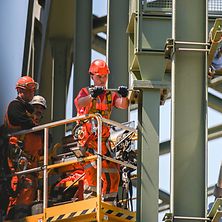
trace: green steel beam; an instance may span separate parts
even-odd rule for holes
[[[107,16],[98,17],[98,16],[93,15],[93,31],[92,29],[93,34],[96,34],[101,32],[106,33],[107,31],[107,26],[106,28],[107,22]]]
[[[56,121],[60,120],[65,119],[66,115],[66,102],[68,90],[68,82],[67,77],[70,72],[71,62],[71,58],[70,54],[72,47],[71,40],[67,39],[52,39],[51,42],[52,51],[53,69],[52,68],[53,74],[52,72],[53,79],[52,77],[53,84],[52,91],[53,89],[52,97],[53,101],[52,116],[52,121]],[[55,143],[59,141],[61,141],[61,139],[65,134],[65,126],[60,126],[52,129],[52,133],[53,143]]]
[[[97,35],[93,35],[92,38],[92,49],[93,49],[98,52],[105,56],[106,54],[106,40],[103,38]]]
[[[212,94],[208,93],[208,106],[213,109],[221,113],[222,113],[222,102],[221,98],[218,97]]]
[[[204,217],[206,210],[206,187],[207,181],[206,176],[207,130],[207,109],[206,56],[206,52],[188,51],[178,50],[174,52],[172,64],[172,106],[171,157],[171,211],[174,215]],[[206,28],[207,30],[207,1],[197,0],[192,2],[181,0],[173,0],[172,34],[172,38],[176,41],[205,43],[207,40]],[[182,46],[180,45],[177,47],[188,48],[204,48],[204,46],[197,45],[189,46],[189,43]],[[189,12],[189,16],[185,15],[185,12]]]
[[[141,102],[139,103],[138,116],[138,128],[139,132],[138,145],[138,162],[140,163],[138,167],[138,175],[137,198],[137,221],[157,221],[158,213],[159,186],[159,161],[158,163],[159,157],[159,100],[160,98],[158,89],[143,89],[141,97]]]
[[[213,139],[221,138],[222,136],[222,125],[218,125],[213,127],[212,127],[208,129],[208,141],[215,140]],[[160,144],[160,155],[162,155],[166,154],[170,152],[170,140],[166,141],[165,141],[161,143]]]
[[[142,11],[142,1],[136,0],[135,5],[131,5],[130,17],[128,26],[130,54],[129,59],[130,70],[134,73],[137,78],[142,79],[134,81],[134,87],[141,89],[140,99],[138,105],[138,128],[139,132],[138,149],[138,162],[140,163],[138,167],[138,179],[137,196],[139,200],[137,203],[137,221],[158,221],[159,181],[159,119],[160,97],[160,88],[162,88],[164,76],[164,66],[165,62],[164,55],[164,44],[166,40],[170,35],[170,26],[169,19],[167,16],[160,19],[158,16],[149,16]],[[168,31],[160,35],[159,34],[161,29]]]
[[[76,28],[75,32],[76,34],[74,37],[75,45],[75,49],[74,54],[75,52],[74,61],[74,68],[73,89],[73,94],[74,98],[76,97],[80,89],[83,87],[89,86],[90,82],[90,79],[88,71],[91,61],[91,41],[92,19],[92,0],[88,0],[90,1],[76,1]],[[73,108],[73,116],[77,115],[76,114],[76,110],[74,106]]]
[[[109,88],[116,88],[121,85],[129,86],[128,62],[128,37],[126,31],[128,23],[129,0],[108,0],[108,6],[107,29],[107,60],[111,73],[109,76]],[[119,122],[124,122],[128,121],[128,110],[115,110],[114,108],[111,118]]]

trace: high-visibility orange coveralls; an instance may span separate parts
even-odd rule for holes
[[[31,156],[31,159],[28,164],[27,169],[29,169],[37,167],[39,158],[42,151],[43,145],[43,139],[41,134],[39,133],[30,133],[26,135],[23,142],[24,144],[24,151]],[[31,174],[26,174],[24,178],[23,177],[24,182],[22,183],[24,183],[23,187],[20,188],[19,191],[17,198],[16,204],[18,204],[31,205],[36,198],[36,193],[38,185],[38,176],[35,172]]]
[[[30,174],[25,174],[21,176],[13,176],[11,182],[11,186],[14,191],[18,193],[16,197],[11,197],[10,200],[8,211],[15,205],[31,205],[34,200],[35,200],[36,196],[36,192],[38,179],[35,173]],[[32,121],[31,115],[32,109],[31,105],[25,103],[19,98],[11,102],[6,113],[5,118],[5,125],[8,129],[8,130],[12,132],[33,127],[35,125]],[[23,151],[31,158],[28,161],[27,169],[33,168],[37,166],[38,159],[41,151],[43,147],[43,142],[41,133],[30,133],[22,136],[17,136],[17,138],[23,142]],[[13,160],[9,158],[9,165],[13,172],[20,170],[13,164]],[[12,119],[14,121],[12,124]],[[14,112],[16,112],[14,116]]]
[[[109,119],[111,114],[112,109],[114,105],[115,101],[118,97],[117,93],[115,92],[106,91],[93,100],[88,106],[80,108],[78,106],[78,100],[81,98],[89,95],[89,91],[88,88],[82,88],[79,93],[75,99],[75,105],[77,109],[78,115],[90,114],[95,113],[99,113],[105,118]],[[102,160],[102,196],[104,201],[113,201],[117,195],[120,178],[119,171],[119,166],[115,163],[106,160]],[[97,152],[97,135],[92,130],[92,124],[91,120],[90,120],[82,124],[82,132],[79,137],[79,145],[86,148],[86,155],[93,155],[96,150]],[[96,161],[93,161],[84,163],[85,181],[85,191],[91,191],[96,192]],[[110,135],[110,130],[109,126],[103,124],[102,131],[102,155],[110,156],[109,143],[108,139]]]

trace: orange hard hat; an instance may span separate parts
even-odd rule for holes
[[[105,61],[98,59],[96,60],[94,60],[91,64],[89,69],[89,73],[97,75],[105,75],[110,73],[109,67],[108,66]]]
[[[32,79],[32,78],[28,76],[24,76],[20,78],[19,79],[16,84],[16,89],[20,88],[23,89],[30,90],[34,90],[38,89],[39,84]]]

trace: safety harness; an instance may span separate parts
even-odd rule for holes
[[[28,162],[30,161],[34,161],[35,159],[35,157],[34,157],[26,151],[26,153],[23,149],[23,143],[25,138],[25,134],[17,136],[11,136],[9,139],[9,157],[13,164],[13,168],[14,167],[20,170],[26,170]],[[22,130],[21,126],[18,126],[11,124],[10,120],[9,122],[8,112],[8,108],[4,118],[4,125],[10,132],[14,132]],[[20,169],[19,164],[22,161],[26,163],[23,169]],[[32,114],[26,110],[26,115],[30,117],[32,117]],[[19,101],[17,98],[13,101]],[[16,139],[16,143],[15,141]]]
[[[112,109],[112,96],[111,91],[107,91],[105,96],[106,100],[106,103],[102,102],[100,98],[101,97],[94,98],[92,101],[92,105],[89,111],[89,114],[99,113],[100,114],[105,118],[110,118],[111,113]],[[89,88],[87,88],[87,89],[89,93]],[[98,107],[99,105],[100,106],[99,108],[101,109],[98,109]],[[105,109],[106,108],[108,109]]]
[[[84,108],[84,112],[83,110],[78,113],[80,114],[93,114],[98,113],[102,115],[102,117],[106,118],[110,118],[111,113],[112,109],[112,95],[111,91],[107,91],[102,99],[99,97],[93,99],[91,103],[91,104]],[[84,137],[86,142],[89,140],[91,140],[95,139],[95,135],[96,133],[95,129],[96,125],[96,122],[94,118],[86,120],[80,121],[79,120],[77,129],[78,139],[81,139],[81,137]],[[102,136],[103,137],[102,141],[106,141],[107,139],[110,135],[109,126],[103,123]],[[83,92],[84,91],[86,95],[89,95],[89,88],[83,88]],[[86,132],[85,133],[83,128],[85,128]]]

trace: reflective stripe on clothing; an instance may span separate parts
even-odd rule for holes
[[[114,198],[117,196],[117,192],[111,192],[113,193],[103,194],[102,197],[103,199]]]
[[[86,184],[84,184],[84,189],[86,192],[87,194],[87,191],[92,192],[90,191],[95,192],[97,191],[97,190],[96,186],[89,186]]]
[[[89,163],[85,165],[84,164],[84,168],[85,170],[91,168],[91,167],[96,168],[96,161],[94,161]]]
[[[101,175],[102,183],[102,194],[108,194],[117,193],[118,191],[119,184],[120,180],[120,176],[118,172],[119,166],[115,163],[109,161],[103,160],[102,163],[102,177]],[[93,164],[86,163],[84,166],[85,178],[85,182],[86,186],[91,187],[96,187],[97,183],[97,168],[96,161],[93,162],[94,166],[91,165]]]
[[[78,104],[79,99],[83,98],[89,95],[89,90],[86,88],[82,88],[79,93],[75,100],[75,107],[76,105],[78,115],[83,115],[93,113],[91,114],[100,113],[104,119],[105,118],[109,119],[112,109],[113,108],[117,98],[120,98],[116,92],[110,92],[106,91],[95,99],[92,100],[87,106],[83,107],[79,107]],[[102,174],[101,178],[102,182],[102,194],[107,196],[109,198],[115,198],[118,191],[119,182],[120,180],[120,176],[118,172],[118,165],[109,161],[103,160],[102,163]],[[97,126],[97,122],[91,121],[89,121],[82,123],[82,129],[81,138],[79,135],[79,145],[86,148],[86,156],[89,156],[97,152],[97,131],[94,130]],[[97,183],[97,173],[96,164],[93,166],[87,162],[84,164],[85,178],[85,184],[89,187],[96,187]],[[110,126],[103,123],[102,128],[102,155],[106,155],[110,154],[110,150],[107,141],[110,135]]]
[[[102,171],[104,173],[119,173],[118,169],[116,168],[103,168]]]

